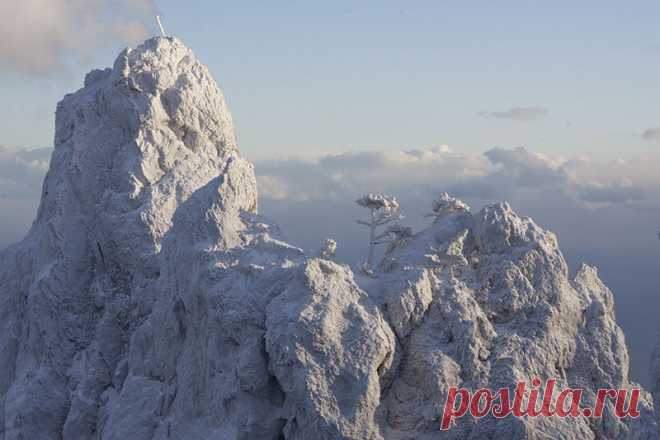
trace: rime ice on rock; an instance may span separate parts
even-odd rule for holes
[[[327,259],[331,259],[335,254],[337,247],[337,243],[334,239],[328,238],[325,242],[323,247],[319,252],[319,256],[322,258]]]
[[[588,265],[571,279],[554,235],[515,214],[507,204],[492,205],[472,214],[462,202],[443,196],[440,201],[462,209],[436,209],[437,222],[415,235],[405,228],[391,229],[397,244],[387,250],[388,265],[377,278],[355,277],[350,267],[320,258],[311,258],[279,239],[278,229],[257,215],[257,190],[252,166],[238,154],[231,118],[221,93],[207,70],[177,38],[155,38],[120,54],[113,68],[89,73],[83,89],[66,96],[57,108],[55,146],[38,214],[26,239],[0,253],[0,440],[162,440],[166,439],[289,440],[438,439],[441,410],[449,385],[499,388],[535,376],[560,378],[558,386],[583,387],[588,399],[598,387],[631,387],[624,336],[614,320],[612,295]],[[639,419],[618,420],[608,411],[602,419],[462,419],[443,438],[466,439],[495,438],[631,439],[658,438],[650,395],[643,391]],[[334,246],[330,242],[322,256],[328,258]]]
[[[260,348],[259,326],[264,322],[247,311],[236,330],[218,328],[232,324],[219,316],[232,295],[251,305],[235,310],[249,310],[259,303],[252,297],[265,289],[259,276],[300,258],[302,252],[275,239],[278,231],[256,218],[257,194],[252,165],[238,155],[232,121],[221,91],[207,70],[177,38],[154,38],[135,49],[122,51],[111,69],[95,70],[86,76],[84,88],[65,97],[57,107],[55,145],[36,221],[25,240],[1,253],[0,278],[0,388],[1,438],[132,439],[159,438],[160,432],[190,432],[186,424],[195,418],[224,417],[209,408],[222,406],[212,399],[231,399],[240,389],[207,394],[237,372],[237,365],[225,370],[221,357],[254,350],[255,367],[243,365],[244,382],[266,397],[254,397],[252,408],[268,407],[271,383],[248,380],[260,364],[269,379]],[[278,432],[278,418],[253,423]],[[251,315],[256,320],[253,328],[248,322]],[[218,296],[225,287],[232,293]],[[235,349],[234,339],[245,345]],[[239,355],[250,365],[250,356]]]
[[[444,216],[457,211],[465,211],[469,210],[469,206],[460,200],[451,197],[448,193],[444,192],[432,203],[432,213],[426,215],[429,217],[434,217],[436,223]]]

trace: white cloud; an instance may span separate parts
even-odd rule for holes
[[[357,193],[372,191],[392,191],[399,188],[417,189],[421,186],[436,185],[448,185],[473,179],[486,174],[490,166],[488,160],[482,155],[469,155],[457,153],[444,146],[421,149],[348,153],[323,156],[315,160],[284,160],[260,162],[256,164],[257,177],[260,184],[260,195],[265,198],[273,197],[271,192],[276,191],[277,197],[297,200],[354,198]]]
[[[155,7],[151,0],[3,0],[0,4],[0,68],[25,73],[41,75],[62,69],[71,62],[82,62],[97,48],[112,42],[120,42],[124,44],[134,43],[143,39],[149,34],[146,23],[154,13]]]
[[[486,118],[499,119],[506,119],[518,121],[528,121],[541,119],[547,117],[549,114],[549,110],[543,107],[535,106],[530,106],[526,107],[514,107],[506,110],[498,111],[484,111],[477,113],[478,116]]]
[[[297,200],[351,199],[364,192],[391,192],[403,199],[406,194],[415,195],[424,194],[430,196],[435,192],[448,190],[458,196],[488,201],[515,198],[518,193],[534,191],[541,195],[551,192],[559,192],[588,207],[606,204],[624,204],[638,202],[644,198],[644,186],[660,184],[659,179],[652,177],[648,160],[632,163],[620,161],[604,163],[581,157],[571,159],[553,158],[521,148],[511,149],[493,148],[482,154],[459,153],[443,146],[423,149],[337,154],[325,156],[313,161],[283,160],[258,163],[257,170],[261,197],[266,199]]]
[[[609,203],[626,203],[644,199],[644,191],[639,187],[634,186],[630,179],[625,178],[618,182],[613,182],[604,184],[596,182],[583,185],[576,188],[580,198],[586,202],[594,204]]]
[[[531,152],[521,147],[516,149],[508,149],[494,148],[487,151],[484,154],[492,164],[501,166],[500,172],[515,180],[516,183],[522,187],[536,187],[558,185],[566,185],[568,181],[568,176],[561,163],[539,153]]]

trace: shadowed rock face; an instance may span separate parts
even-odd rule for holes
[[[257,188],[252,165],[239,156],[229,112],[220,91],[207,70],[180,41],[170,38],[153,38],[138,48],[122,52],[111,69],[90,72],[82,89],[65,97],[57,108],[55,146],[38,215],[26,239],[0,253],[0,440],[37,439],[115,440],[190,439],[361,439],[510,438],[619,439],[658,438],[650,395],[643,391],[639,419],[617,420],[608,407],[603,419],[459,419],[451,432],[439,433],[440,417],[449,386],[502,388],[533,377],[557,377],[559,387],[583,387],[588,401],[598,388],[629,388],[627,352],[623,335],[614,319],[612,295],[588,265],[570,279],[554,235],[515,214],[507,204],[492,205],[473,215],[465,205],[441,218],[429,228],[391,245],[374,279],[354,274],[347,265],[309,256],[280,240],[278,229],[257,215]]]

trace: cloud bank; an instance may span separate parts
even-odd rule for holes
[[[546,108],[537,106],[529,106],[527,107],[515,107],[507,110],[499,111],[485,111],[477,113],[478,116],[486,118],[497,119],[505,119],[517,121],[529,121],[541,119],[547,117],[550,111]]]
[[[0,69],[38,75],[45,75],[64,68],[72,62],[83,62],[95,49],[117,41],[124,44],[134,43],[142,40],[149,35],[147,24],[155,12],[153,0],[8,0],[0,2]]]
[[[630,204],[643,200],[645,195],[644,186],[654,179],[648,163],[644,165],[645,172],[641,172],[641,164],[622,161],[602,163],[583,157],[569,159],[553,158],[523,148],[511,149],[493,148],[482,154],[471,154],[456,152],[446,146],[420,149],[350,153],[324,156],[314,161],[285,160],[256,163],[262,198],[277,200],[314,200],[351,198],[363,192],[378,191],[422,192],[433,198],[433,192],[448,190],[460,197],[484,199],[507,199],[530,191],[559,193],[586,207],[614,204]]]

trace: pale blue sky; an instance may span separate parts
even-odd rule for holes
[[[362,149],[386,149],[447,143],[460,150],[481,151],[491,146],[513,147],[526,146],[537,151],[562,154],[589,153],[605,158],[657,152],[660,142],[645,140],[640,135],[647,129],[660,126],[660,31],[660,4],[656,1],[510,1],[506,2],[422,1],[246,1],[240,2],[159,0],[157,4],[168,32],[184,40],[210,68],[224,90],[235,120],[242,149],[249,158],[314,154]],[[85,72],[92,67],[110,65],[121,44],[115,42],[79,63],[70,63],[68,69],[37,76],[18,75],[0,65],[2,104],[0,108],[0,144],[28,147],[51,145],[54,106],[64,93],[80,87]],[[518,107],[543,107],[550,112],[539,120],[524,121],[476,116],[480,112],[501,112]]]

